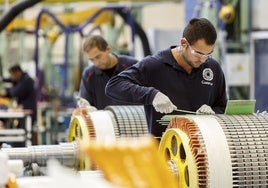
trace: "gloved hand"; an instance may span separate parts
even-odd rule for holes
[[[90,103],[85,99],[81,97],[78,96],[76,97],[77,101],[77,106],[80,107],[85,107],[90,106]]]
[[[196,112],[202,114],[215,114],[215,113],[210,106],[209,106],[205,104],[201,106]]]
[[[88,112],[92,112],[97,111],[97,108],[93,106],[92,107],[91,105],[87,107]]]
[[[81,97],[78,96],[76,97],[77,101],[77,105],[79,108],[83,107],[88,109],[89,112],[97,111],[97,109],[93,106],[91,106],[89,102],[85,99]]]
[[[160,92],[158,92],[155,96],[153,100],[152,104],[157,112],[164,113],[170,113],[174,110],[178,108],[170,101],[170,100],[167,96]]]

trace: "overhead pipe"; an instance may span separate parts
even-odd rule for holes
[[[23,1],[18,1],[12,4],[8,11],[3,14],[0,20],[0,32],[2,32],[11,21],[16,18],[17,15],[22,12],[26,9],[42,1],[43,0],[21,0]]]
[[[138,35],[140,37],[142,44],[143,48],[144,56],[151,55],[151,52],[148,39],[145,32],[144,31],[140,25],[134,20],[133,21],[129,23],[133,24],[129,26],[133,29],[134,29],[134,31],[133,33]],[[116,12],[122,17],[124,21],[128,23],[129,18],[130,20],[130,15],[123,9],[116,9]],[[134,37],[133,35],[132,37]],[[133,38],[132,40],[134,40]]]

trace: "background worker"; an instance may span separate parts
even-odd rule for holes
[[[220,113],[224,113],[227,101],[226,90],[226,86],[224,74],[219,64],[215,59],[211,58],[214,49],[217,36],[216,30],[210,21],[204,18],[193,18],[185,28],[179,46],[172,46],[151,56],[146,57],[133,66],[114,77],[107,83],[106,90],[107,96],[120,101],[127,101],[135,103],[144,104],[148,127],[150,133],[157,137],[161,137],[166,127],[156,122],[166,113],[172,113],[176,108],[191,111],[195,111],[208,114]]]
[[[35,81],[30,77],[28,73],[24,72],[19,64],[14,64],[8,69],[9,75],[10,76],[8,79],[4,79],[4,81],[13,83],[11,84],[13,85],[9,88],[5,88],[0,91],[0,95],[3,96],[16,99],[19,106],[20,104],[24,110],[25,109],[32,111],[31,112],[32,122],[35,122],[37,117],[36,118],[37,109],[36,92],[35,85]]]
[[[32,127],[31,126],[32,134],[32,141],[33,145],[35,145],[37,141],[36,134],[33,133],[33,126],[37,119],[37,107],[36,94],[35,83],[33,79],[29,76],[29,74],[23,71],[19,64],[16,64],[11,66],[8,70],[10,77],[11,78],[5,79],[3,81],[12,82],[12,87],[3,89],[0,91],[0,95],[3,96],[16,99],[18,105],[23,107],[21,108],[28,111],[31,113]],[[23,119],[19,119],[19,124],[18,122],[17,128],[25,128],[25,120]],[[16,147],[25,147],[25,143],[19,142],[15,142],[10,144],[13,146]]]
[[[88,59],[93,63],[89,65],[83,70],[80,86],[79,93],[79,97],[86,99],[90,104],[98,109],[104,109],[108,105],[112,105],[129,104],[126,102],[121,102],[115,101],[105,95],[105,87],[108,81],[111,77],[116,75],[120,72],[136,63],[138,61],[133,57],[125,55],[117,55],[111,52],[111,48],[103,37],[99,35],[93,35],[87,38],[86,38],[83,44],[83,50]]]

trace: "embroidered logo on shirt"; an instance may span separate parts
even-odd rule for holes
[[[212,81],[213,79],[214,74],[213,73],[211,69],[210,68],[206,68],[203,70],[203,74],[202,72],[204,80],[201,81],[202,84],[211,85],[213,85],[213,83],[209,81]]]

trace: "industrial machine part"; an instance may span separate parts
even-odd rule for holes
[[[18,159],[23,160],[24,166],[25,167],[24,176],[32,176],[43,175],[45,174],[45,170],[44,168],[47,164],[48,159],[56,159],[63,165],[74,169],[78,169],[80,164],[79,158],[78,147],[77,142],[71,142],[69,143],[61,143],[58,145],[49,145],[33,146],[13,148],[2,148],[1,151],[6,152],[8,155],[10,160]]]
[[[25,129],[24,129],[18,128],[20,129],[1,129],[0,132],[0,142],[6,142],[7,140],[11,142],[13,141],[14,142],[25,142],[26,138],[25,137],[25,131],[26,133]]]
[[[118,130],[118,133],[120,137],[126,136],[127,137],[137,137],[142,136],[146,134],[148,134],[148,129],[145,115],[143,106],[135,105],[131,106],[108,106],[104,109],[112,112],[116,122],[114,125],[114,130]]]
[[[93,138],[100,139],[115,139],[115,138],[128,136],[135,137],[144,136],[142,135],[148,134],[148,130],[144,111],[143,106],[137,105],[133,105],[127,106],[121,105],[123,106],[106,106],[105,110],[101,110],[90,112],[85,108],[79,108],[75,110],[72,115],[72,119],[70,124],[68,141],[73,141],[77,139],[85,139],[89,140]]]
[[[168,121],[169,127],[162,137],[159,148],[159,153],[164,156],[170,168],[179,180],[180,187],[189,187],[193,188],[198,187],[267,187],[268,183],[267,179],[268,169],[267,155],[268,151],[268,117],[267,113],[259,113],[261,114],[239,115],[198,115],[170,116],[162,118],[163,124]]]
[[[228,5],[223,5],[220,10],[219,13],[220,20],[221,18],[224,22],[229,24],[232,23],[235,17],[235,12],[233,6],[230,4],[226,4]]]
[[[117,138],[122,137],[137,137],[146,135],[148,132],[143,106],[129,105],[131,106],[109,106],[104,110],[100,110],[91,112],[86,109],[88,108],[78,108],[73,111],[69,128],[68,142],[57,145],[49,145],[29,146],[26,148],[2,148],[1,150],[9,154],[9,159],[19,159],[23,160],[26,171],[24,173],[26,176],[31,175],[31,176],[36,175],[45,174],[45,170],[41,167],[46,167],[46,163],[48,159],[53,158],[59,160],[62,165],[78,170],[89,170],[95,167],[86,156],[83,156],[79,150],[80,141],[87,142],[91,142],[92,140],[113,141]]]

